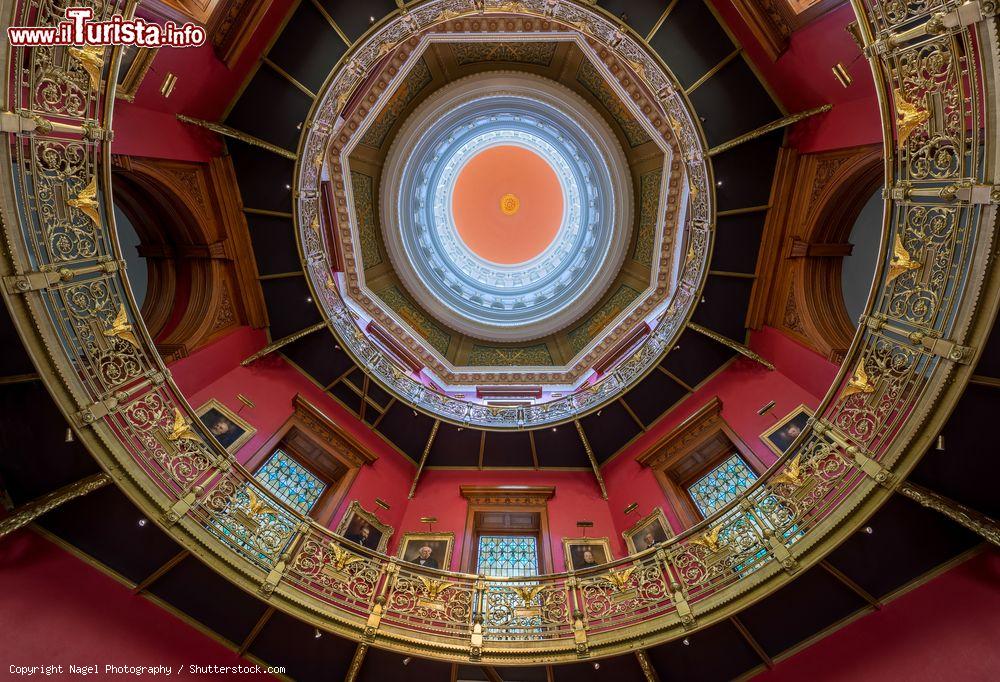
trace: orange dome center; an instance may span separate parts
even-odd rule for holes
[[[553,241],[561,224],[564,198],[558,178],[550,164],[535,152],[519,147],[505,145],[486,149],[468,161],[457,177],[452,198],[453,217],[460,237],[469,249],[485,261],[506,265],[525,262],[541,254]]]

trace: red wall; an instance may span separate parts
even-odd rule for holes
[[[104,675],[104,665],[170,665],[175,675],[180,667],[190,664],[213,665],[252,665],[218,643],[144,598],[133,595],[121,584],[32,532],[20,531],[0,543],[0,674],[8,674],[10,665],[63,665],[66,674],[68,665],[98,665],[100,676]]]
[[[246,368],[239,366],[238,362],[265,344],[263,332],[243,329],[234,333],[169,366],[181,390],[196,409],[211,398],[217,399],[257,429],[257,433],[237,453],[238,461],[247,462],[287,420],[293,413],[293,398],[299,393],[379,458],[372,465],[362,467],[330,525],[334,527],[350,501],[356,499],[368,510],[377,512],[381,520],[397,527],[403,515],[414,466],[309,379],[276,354]],[[240,392],[256,405],[249,409],[235,397]],[[388,511],[378,508],[373,501],[377,496],[391,505]]]
[[[187,48],[160,48],[132,103],[118,100],[115,107],[113,152],[117,154],[205,162],[221,153],[221,145],[214,134],[177,121],[174,114],[178,113],[213,121],[220,120],[227,106],[233,99],[292,4],[291,0],[274,0],[235,66],[231,70],[217,58],[211,44]],[[174,73],[178,79],[170,98],[164,98],[158,91],[167,73]],[[144,15],[141,6],[138,14]]]
[[[744,47],[746,52],[772,90],[791,114],[827,103],[833,104],[832,111],[797,125],[791,130],[790,141],[803,154],[881,142],[882,134],[878,106],[870,68],[845,28],[855,17],[848,2],[792,33],[788,49],[774,62],[767,56],[732,3],[727,0],[709,0]],[[830,71],[838,61],[846,65],[854,80],[851,86],[843,88]]]
[[[427,525],[418,523],[421,516],[435,516],[440,521],[434,525],[434,532],[455,532],[456,544],[452,559],[452,569],[460,570],[467,511],[467,500],[460,495],[460,485],[496,486],[500,485],[555,486],[555,495],[547,504],[552,566],[557,573],[565,570],[561,537],[580,537],[584,534],[575,525],[578,520],[591,520],[595,525],[586,532],[588,537],[608,537],[615,557],[623,557],[626,553],[621,538],[613,522],[608,505],[602,498],[593,473],[589,471],[485,471],[463,470],[427,470],[422,476],[414,499],[409,502],[401,526],[392,540],[397,541],[404,531],[426,531]],[[390,544],[391,553],[395,551],[396,542]]]
[[[624,530],[658,506],[662,507],[675,532],[684,531],[684,527],[667,503],[663,492],[651,469],[638,465],[636,458],[717,395],[722,403],[722,416],[728,424],[766,465],[773,463],[777,457],[758,436],[776,422],[775,417],[782,417],[803,403],[812,409],[819,403],[819,396],[808,391],[777,370],[770,371],[753,361],[741,358],[729,365],[602,468],[609,494],[609,504],[617,530]],[[776,406],[767,415],[759,416],[756,411],[772,399]],[[626,517],[622,510],[633,502],[639,502],[638,511]],[[774,342],[767,350],[781,345]],[[767,357],[764,350],[755,348]]]
[[[783,333],[771,327],[765,326],[759,331],[751,331],[750,347],[773,363],[777,370],[817,398],[822,398],[831,386],[839,369],[839,365],[833,363],[813,350],[802,345]]]
[[[723,402],[722,417],[766,465],[777,459],[758,436],[800,403],[814,408],[836,372],[836,366],[768,327],[752,336],[753,348],[774,362],[778,370],[770,372],[751,360],[739,359],[730,365],[601,469],[609,492],[609,501],[603,501],[591,472],[438,470],[425,471],[413,501],[407,498],[415,466],[280,356],[273,356],[244,369],[238,363],[266,343],[264,332],[243,327],[170,366],[178,385],[195,409],[213,397],[232,409],[259,430],[236,455],[245,463],[293,413],[292,399],[299,392],[379,457],[373,465],[362,468],[331,523],[333,528],[353,498],[396,529],[388,550],[393,554],[403,532],[426,530],[419,517],[436,516],[439,520],[435,530],[456,532],[457,545],[452,566],[460,567],[461,537],[465,529],[467,502],[460,494],[459,485],[556,485],[556,495],[548,507],[554,570],[564,570],[560,538],[579,535],[575,522],[586,518],[596,524],[587,534],[596,537],[609,536],[615,557],[626,554],[620,535],[638,516],[625,517],[621,510],[636,501],[641,515],[662,506],[676,533],[683,529],[650,469],[637,465],[635,458],[716,395]],[[777,403],[770,415],[758,416],[755,411],[772,399]],[[388,511],[379,509],[373,502],[377,495],[392,506]],[[248,409],[235,396],[241,392],[256,404]]]
[[[994,551],[986,551],[919,588],[891,602],[880,611],[864,617],[814,644],[754,678],[760,682],[831,682],[845,680],[853,682],[900,680],[911,682],[983,681],[1000,679],[1000,588],[1000,556]]]

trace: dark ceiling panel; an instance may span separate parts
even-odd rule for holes
[[[649,657],[661,680],[683,680],[687,682],[714,682],[733,679],[760,664],[761,660],[731,622],[725,621],[689,635],[686,646],[682,640],[675,640],[648,650]]]
[[[925,508],[899,495],[893,495],[868,522],[873,531],[871,535],[861,532],[853,534],[827,557],[830,562],[875,597],[881,597],[979,543],[979,537],[958,526],[939,513]]]
[[[283,348],[281,353],[305,371],[321,386],[327,386],[354,364],[344,351],[333,349],[337,342],[329,331],[325,329],[320,329]]]
[[[685,88],[694,83],[731,53],[736,47],[710,11],[703,0],[679,0],[650,42],[651,47],[660,54]]]
[[[141,527],[138,522],[144,517],[116,486],[112,484],[69,502],[43,516],[37,523],[46,529],[135,583],[141,581],[179,552],[181,548],[154,524],[148,521]]]
[[[231,642],[239,645],[251,631],[266,609],[266,605],[236,586],[194,557],[189,556],[157,580],[149,589],[151,593],[184,612]]]
[[[598,4],[612,14],[619,18],[625,13],[627,22],[640,36],[645,37],[656,23],[667,6],[667,0],[599,0]]]
[[[711,374],[717,370],[728,360],[733,357],[734,352],[721,344],[697,332],[688,329],[684,331],[674,348],[660,364],[690,386],[694,388]]]
[[[316,639],[315,628],[280,612],[275,612],[254,641],[249,651],[271,665],[285,667],[287,676],[300,682],[315,680],[324,682],[343,679],[358,644],[326,632]]]
[[[425,447],[433,425],[434,419],[420,412],[414,410],[406,404],[397,401],[386,413],[378,427],[379,431],[412,459],[416,462],[420,458]]]
[[[311,2],[302,2],[298,7],[279,38],[268,53],[268,57],[297,80],[315,93],[318,93],[326,78],[337,62],[346,51],[347,47],[317,8]]]
[[[570,423],[553,427],[538,429],[533,432],[540,466],[559,467],[589,467],[589,462],[581,441],[574,425]]]
[[[709,146],[719,145],[781,117],[780,111],[744,59],[737,57],[727,64],[702,85],[690,94],[690,100],[697,114],[704,119],[703,125]]]
[[[767,213],[763,211],[753,213],[718,217],[716,223],[716,235],[710,269],[720,271],[753,274],[756,268],[757,259]]]
[[[581,420],[585,433],[598,462],[603,462],[614,454],[640,432],[640,428],[619,402],[615,401],[603,407],[598,413],[591,414]],[[662,401],[663,397],[659,396],[657,400]]]
[[[356,414],[360,414],[362,399],[359,393],[345,383],[341,382],[330,388],[330,393],[345,406]]]
[[[925,454],[909,477],[912,481],[994,518],[1000,517],[1000,497],[996,489],[997,445],[993,438],[983,438],[983,426],[992,422],[1000,412],[1000,389],[970,384],[963,395],[942,432],[945,450],[938,450],[936,442]]]
[[[267,280],[261,280],[261,285],[268,313],[269,327],[272,340],[276,340],[297,332],[317,323],[321,320],[320,313],[311,299],[311,294],[303,275],[293,277]]]
[[[373,401],[381,407],[386,407],[391,399],[391,395],[378,384],[375,380],[371,380],[369,384],[368,395]]]
[[[534,465],[531,453],[530,438],[527,432],[488,432],[486,436],[483,461],[484,466],[501,467],[530,467]]]
[[[716,182],[716,195],[718,208],[721,211],[769,204],[770,195],[777,155],[783,139],[784,131],[780,130],[739,145],[712,158],[713,170]]]
[[[397,9],[395,0],[363,0],[365,2],[337,0],[319,0],[333,19],[350,40],[354,41],[363,34],[373,24],[389,13]]]
[[[692,316],[692,321],[719,333],[742,344],[747,330],[744,325],[752,287],[754,280],[714,275],[709,275],[703,290],[702,302],[697,306]]]
[[[300,135],[299,124],[305,121],[312,99],[267,65],[262,64],[241,95],[225,121],[229,126],[294,152]]]
[[[648,427],[666,411],[688,395],[686,389],[659,370],[654,370],[624,396],[624,400],[643,423]]]
[[[427,466],[477,466],[482,432],[477,429],[461,427],[452,424],[442,423],[436,436],[427,460]]]
[[[246,217],[259,275],[267,275],[297,271],[302,269],[295,236],[292,218],[286,218],[254,214],[247,214]]]
[[[820,567],[815,567],[798,576],[790,583],[740,613],[739,619],[765,651],[773,657],[794,645],[866,606],[866,602],[828,572]]]
[[[19,375],[34,373],[35,369],[23,347],[21,340],[12,322],[6,305],[0,305],[0,348],[4,348],[4,352],[0,354],[0,377]]]
[[[244,206],[251,208],[287,212],[291,212],[291,191],[290,186],[294,169],[294,162],[269,151],[233,140],[226,140],[232,158]]]
[[[976,369],[976,374],[982,375],[995,378],[1000,378],[1000,317],[998,317],[995,322],[989,338],[984,348]]]
[[[623,655],[598,661],[591,661],[553,666],[553,675],[555,682],[606,682],[611,679],[617,682],[640,682],[645,679],[637,660],[633,653]]]
[[[417,658],[379,649],[369,648],[359,675],[360,682],[446,682],[451,679],[451,672],[452,664]]]
[[[0,481],[0,487],[5,487],[15,504],[23,504],[55,489],[75,482],[100,470],[97,464],[79,441],[65,442],[67,423],[40,380],[0,386]]]

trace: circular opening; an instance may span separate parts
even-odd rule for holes
[[[555,171],[547,161],[534,151],[511,145],[502,145],[482,150],[468,161],[457,177],[452,197],[452,212],[459,236],[468,248],[483,260],[503,265],[519,264],[531,260],[544,252],[556,237],[562,222],[564,198],[562,188]]]

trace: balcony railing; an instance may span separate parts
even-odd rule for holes
[[[212,438],[174,385],[142,323],[129,288],[114,225],[110,187],[110,125],[118,51],[10,48],[1,54],[5,71],[3,164],[11,172],[1,188],[6,249],[2,256],[3,296],[52,396],[80,431],[82,441],[127,493],[178,540],[224,575],[290,614],[345,636],[431,657],[505,664],[552,662],[646,647],[724,618],[817,561],[876,509],[936,435],[966,380],[994,316],[997,301],[996,188],[997,43],[991,2],[866,3],[855,1],[878,91],[885,137],[887,194],[880,264],[861,327],[834,385],[793,447],[744,494],[697,526],[662,545],[591,570],[540,576],[529,582],[423,569],[356,546],[299,514],[269,493]],[[566,0],[511,3],[430,0],[377,24],[347,57],[363,67],[380,53],[371,39],[390,27],[408,31],[479,11],[541,15],[584,31],[632,63],[662,65],[641,39],[629,33],[613,42],[602,10]],[[18,25],[51,25],[60,18],[52,0],[26,0],[8,8],[2,21]],[[100,7],[104,17],[122,9],[113,1]]]

